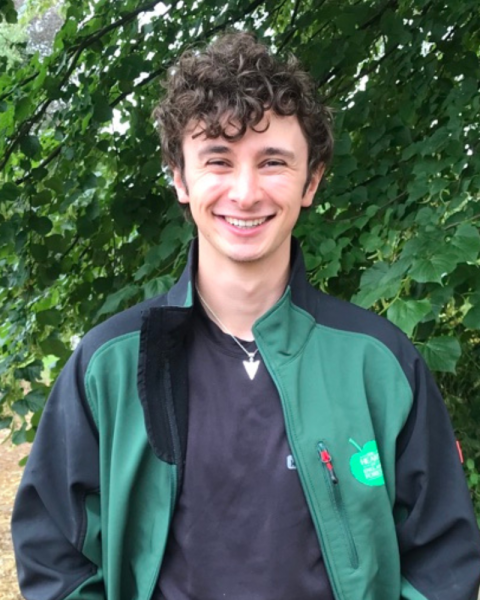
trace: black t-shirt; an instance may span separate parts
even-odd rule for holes
[[[287,440],[280,400],[276,389],[260,357],[260,364],[253,381],[249,378],[243,364],[248,358],[231,337],[223,333],[199,307],[188,342],[189,362],[189,427],[184,482],[175,512],[155,598],[171,600],[333,600],[318,542]],[[256,349],[254,343],[242,342],[249,351]]]

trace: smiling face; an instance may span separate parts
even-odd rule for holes
[[[308,148],[305,137],[295,116],[281,117],[267,112],[257,131],[249,129],[240,140],[231,143],[222,137],[211,139],[202,134],[200,125],[186,132],[183,143],[184,169],[183,177],[179,169],[174,169],[174,183],[180,203],[188,205],[198,229],[200,261],[209,260],[219,266],[223,260],[241,263],[267,261],[273,265],[287,265],[290,257],[290,236],[301,208],[310,206],[324,169],[313,174],[305,190],[307,178]]]

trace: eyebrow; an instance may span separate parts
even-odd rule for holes
[[[282,156],[291,160],[295,158],[294,152],[284,148],[278,147],[269,146],[263,148],[258,151],[257,156]],[[220,145],[209,145],[201,149],[198,154],[199,158],[202,158],[208,155],[213,154],[228,154],[231,152],[231,148],[226,145]]]
[[[294,152],[280,147],[266,147],[261,150],[258,153],[259,156],[282,156],[289,159],[294,160],[295,156]]]
[[[211,154],[227,154],[231,152],[231,150],[228,146],[224,145],[208,145],[200,150],[197,157],[202,158]]]

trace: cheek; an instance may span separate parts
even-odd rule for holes
[[[214,175],[209,175],[195,182],[194,191],[192,188],[190,196],[194,196],[196,200],[199,204],[206,205],[217,200],[225,191],[226,189],[225,181]]]
[[[305,182],[301,182],[298,178],[292,178],[281,176],[274,176],[267,179],[264,184],[264,188],[268,194],[274,197],[280,204],[295,204],[297,200],[301,202],[302,193]]]

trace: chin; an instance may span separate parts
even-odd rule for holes
[[[239,255],[233,254],[229,256],[229,257],[232,262],[239,263],[253,263],[258,261],[262,258],[261,257],[248,255]]]
[[[232,248],[226,255],[232,262],[239,263],[251,263],[256,262],[263,259],[265,255],[263,252],[259,252],[249,251],[245,249],[240,249],[236,250]]]

